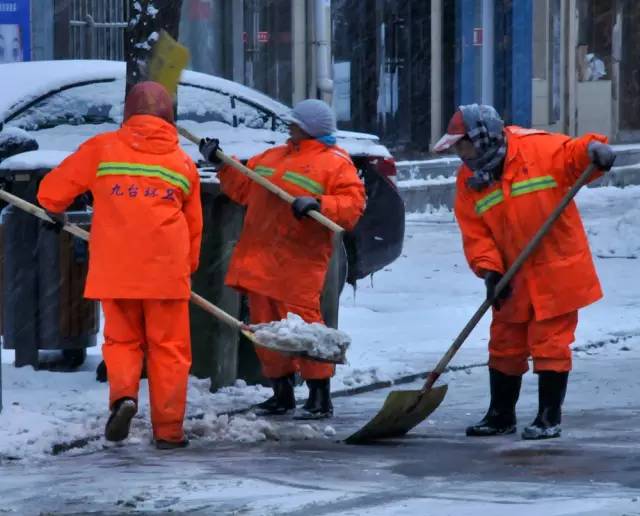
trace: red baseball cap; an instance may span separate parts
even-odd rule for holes
[[[170,123],[174,123],[174,112],[173,101],[170,95],[162,84],[152,81],[146,81],[135,84],[130,90],[125,102],[124,113],[124,119],[126,121],[131,116],[138,114],[143,114],[156,116],[165,120]]]
[[[464,122],[462,112],[458,109],[451,118],[448,124],[447,131],[438,141],[433,147],[433,151],[437,153],[445,151],[466,135],[467,131]]]

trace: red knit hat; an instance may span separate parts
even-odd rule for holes
[[[146,81],[135,84],[130,90],[125,102],[124,113],[125,122],[129,117],[139,114],[153,115],[163,119],[170,123],[174,123],[174,110],[173,101],[170,95],[164,87],[159,83],[151,81]]]
[[[465,126],[462,112],[458,109],[451,118],[447,127],[447,131],[433,147],[433,152],[443,152],[449,148],[465,136],[467,130]]]

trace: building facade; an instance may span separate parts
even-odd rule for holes
[[[191,49],[191,68],[249,85],[289,105],[308,97],[322,98],[334,105],[341,129],[375,132],[399,158],[417,158],[427,154],[431,145],[442,133],[447,121],[458,105],[473,102],[494,103],[507,122],[575,134],[593,130],[604,132],[617,142],[640,141],[640,2],[630,0],[183,0],[179,39]],[[87,58],[123,59],[123,36],[129,15],[129,0],[0,0],[0,17],[11,8],[30,11],[27,29],[17,27],[30,51],[24,58],[38,59]]]

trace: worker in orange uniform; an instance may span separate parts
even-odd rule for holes
[[[134,86],[126,99],[123,124],[119,130],[92,137],[43,179],[38,192],[38,201],[60,225],[65,223],[64,211],[77,196],[88,190],[93,194],[94,208],[90,240],[90,257],[85,297],[102,301],[105,320],[103,354],[107,367],[110,390],[109,401],[111,413],[105,429],[105,439],[120,442],[128,436],[131,420],[137,411],[139,380],[145,354],[149,381],[152,426],[156,446],[160,449],[183,447],[188,444],[183,431],[188,376],[191,360],[188,304],[190,296],[190,276],[198,267],[202,227],[199,175],[194,163],[180,148],[174,120],[173,101],[162,85],[152,82],[143,82]]]
[[[522,435],[525,440],[560,437],[561,409],[572,364],[570,345],[573,341],[578,319],[578,310],[600,299],[602,295],[585,232],[575,202],[569,205],[507,288],[496,294],[495,289],[502,276],[550,215],[590,162],[601,170],[610,170],[615,156],[605,136],[592,134],[573,139],[564,135],[513,126],[506,127],[493,107],[474,104],[460,107],[449,123],[447,132],[433,148],[438,153],[452,146],[463,162],[457,174],[455,213],[461,230],[465,255],[473,272],[484,280],[488,299],[494,299],[489,346],[489,365],[491,402],[485,418],[465,431],[470,436],[508,434],[516,431],[515,407],[519,396],[522,375],[528,370],[528,357],[532,356],[534,371],[538,375],[539,407],[534,422],[525,428]]]
[[[337,146],[335,137],[336,123],[333,111],[321,100],[309,99],[296,104],[289,119],[290,138],[286,145],[275,147],[250,159],[247,166],[296,197],[291,206],[231,167],[223,166],[218,175],[223,193],[247,208],[242,232],[231,260],[225,284],[247,293],[251,323],[261,323],[284,319],[290,311],[309,323],[321,322],[320,297],[332,250],[332,233],[306,215],[313,209],[349,230],[353,228],[363,213],[365,202],[364,187],[347,152]],[[272,381],[274,396],[257,406],[266,414],[282,414],[295,409],[294,376],[297,371],[307,381],[309,396],[300,419],[315,419],[332,417],[333,411],[330,395],[330,379],[335,369],[334,365],[306,359],[294,359],[274,351],[256,347],[264,375]],[[210,163],[217,163],[218,140],[205,138],[199,146],[203,155]]]

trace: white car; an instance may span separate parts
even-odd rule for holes
[[[99,133],[116,129],[122,120],[126,68],[123,62],[89,60],[41,61],[0,65],[0,121],[4,126],[5,137],[0,133],[0,170],[13,171],[53,168],[84,141]],[[285,143],[289,134],[283,118],[290,108],[259,92],[234,82],[198,72],[184,71],[178,90],[178,123],[197,135],[219,138],[223,151],[244,160],[274,145]],[[401,252],[404,233],[404,206],[395,184],[395,164],[388,150],[381,144],[376,136],[362,133],[339,131],[337,135],[339,145],[349,152],[363,179],[367,193],[367,209],[357,227],[345,236],[348,264],[347,280],[352,282],[379,270],[397,258]],[[202,163],[197,147],[187,140],[181,140],[183,147],[199,165],[203,182],[217,188],[216,172]],[[21,130],[37,141],[38,150],[27,152],[16,142],[27,136]]]

